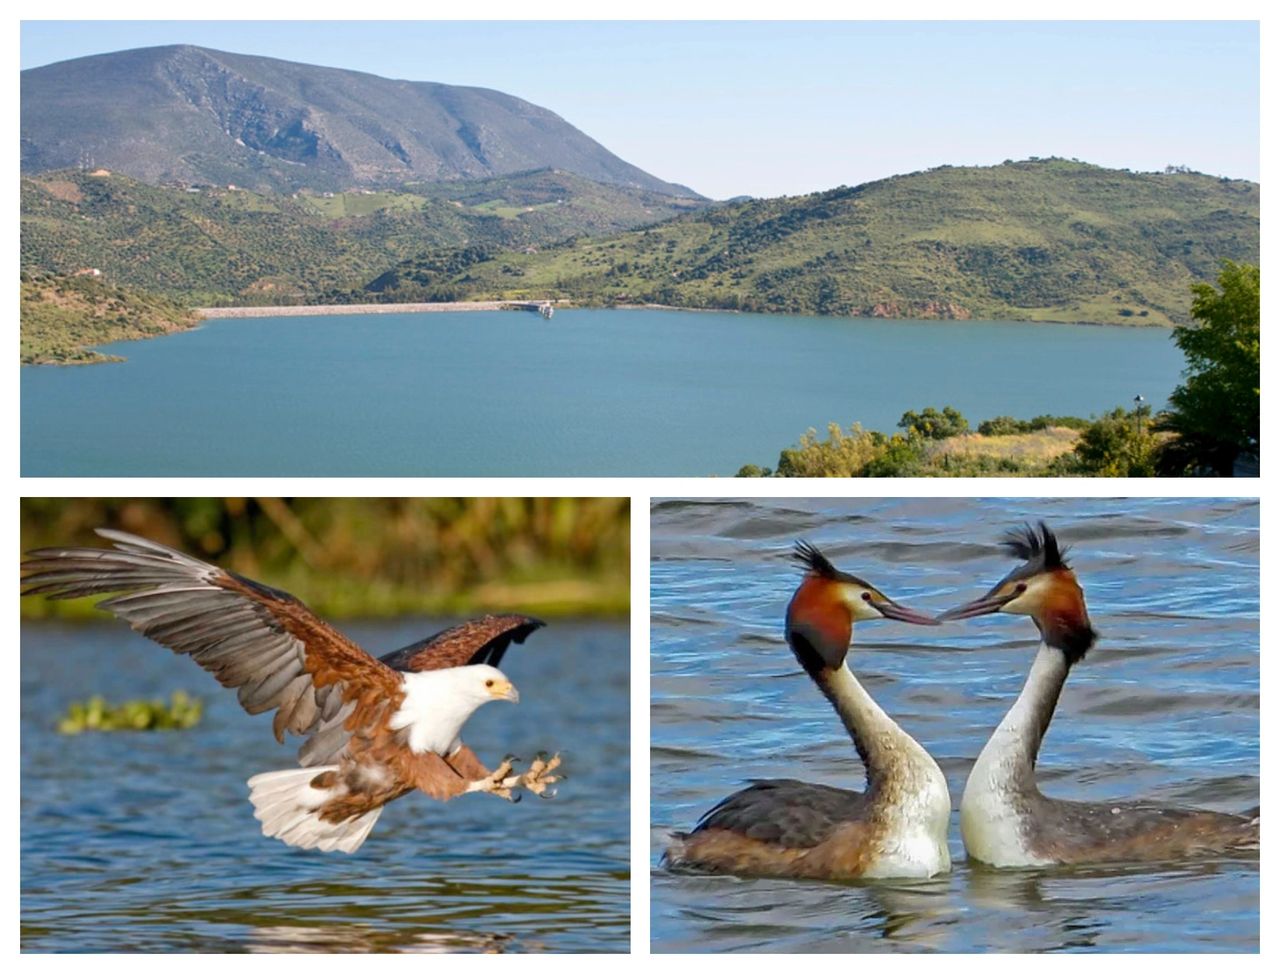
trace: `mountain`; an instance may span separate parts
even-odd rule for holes
[[[31,174],[76,167],[117,171],[145,182],[229,185],[284,192],[305,188],[326,191],[493,177],[546,168],[560,169],[599,182],[680,197],[697,197],[690,189],[658,179],[617,157],[547,109],[490,89],[386,79],[365,73],[222,52],[184,45],[137,49],[70,60],[21,72],[21,170]]]
[[[355,291],[398,261],[440,249],[464,249],[477,254],[541,248],[570,236],[608,233],[654,223],[705,205],[707,201],[600,183],[559,170],[544,170],[476,181],[421,185],[413,191],[301,192],[287,196],[218,186],[197,189],[153,186],[116,173],[73,170],[21,179],[21,267],[29,273],[71,274],[97,267],[109,281],[194,303],[319,303]]]
[[[409,260],[369,283],[370,293],[426,301],[439,292],[457,298],[557,297],[598,304],[631,302],[756,311],[885,317],[976,318],[1168,325],[1188,321],[1191,282],[1215,279],[1221,259],[1257,263],[1259,252],[1259,185],[1188,172],[1138,173],[1060,159],[1034,159],[988,167],[946,167],[803,196],[750,201],[704,209],[655,226],[606,238],[573,241],[535,254],[512,254],[468,264],[453,274],[441,260]]]

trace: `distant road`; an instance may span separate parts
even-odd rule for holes
[[[524,309],[531,302],[492,301],[471,301],[466,302],[351,304],[335,305],[279,306],[195,308],[196,314],[205,319],[328,315],[416,313],[429,312],[492,311]]]

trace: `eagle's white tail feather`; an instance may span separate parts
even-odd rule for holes
[[[314,778],[336,767],[314,767],[283,770],[256,775],[248,781],[251,790],[250,799],[255,808],[255,817],[262,822],[262,833],[296,847],[353,853],[363,843],[379,816],[381,808],[377,808],[361,816],[336,823],[322,820],[317,810],[335,794],[335,789],[316,789],[310,784]]]

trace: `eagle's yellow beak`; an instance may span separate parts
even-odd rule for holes
[[[506,700],[515,703],[519,703],[519,695],[518,691],[510,681],[505,679],[496,679],[486,686],[489,693],[493,699],[500,700]]]

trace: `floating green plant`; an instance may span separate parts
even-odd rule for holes
[[[58,732],[65,734],[76,734],[86,731],[155,730],[183,729],[193,727],[200,722],[203,710],[202,700],[192,698],[183,691],[174,691],[167,706],[161,699],[127,701],[117,705],[107,704],[101,696],[95,696],[84,702],[74,702],[69,705],[67,713],[57,724]]]

